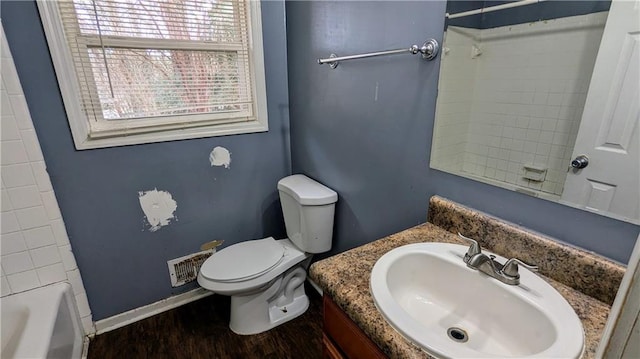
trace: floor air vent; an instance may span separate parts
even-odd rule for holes
[[[177,287],[196,280],[200,268],[204,261],[214,253],[214,250],[207,250],[182,257],[170,260],[167,262],[171,280],[172,287]]]

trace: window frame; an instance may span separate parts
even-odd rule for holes
[[[253,116],[249,118],[223,118],[218,114],[208,114],[190,116],[198,125],[185,127],[184,116],[166,116],[158,118],[151,117],[133,120],[155,122],[141,130],[135,130],[133,126],[126,126],[126,120],[106,126],[98,131],[92,131],[90,120],[82,109],[80,85],[78,81],[71,52],[67,43],[56,0],[37,0],[37,4],[67,116],[76,150],[100,148],[159,142],[187,139],[262,132],[268,131],[267,103],[260,2],[256,0],[245,0],[249,17],[248,27],[249,37],[249,68],[253,77]]]

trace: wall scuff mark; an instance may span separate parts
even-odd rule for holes
[[[230,168],[231,158],[231,154],[227,149],[223,147],[217,146],[211,151],[209,158],[211,166],[223,166],[226,168]]]
[[[146,191],[142,191],[138,192],[140,205],[150,226],[149,230],[152,232],[159,230],[163,226],[169,225],[172,220],[177,220],[174,214],[177,208],[177,204],[170,193],[165,191],[158,191],[156,187],[154,190]]]

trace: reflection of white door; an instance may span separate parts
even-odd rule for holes
[[[595,65],[573,154],[574,158],[582,153],[589,158],[589,165],[582,169],[573,169],[569,171],[562,196],[562,201],[575,204],[590,210],[607,212],[640,224],[640,44],[640,0],[614,0],[611,6]]]

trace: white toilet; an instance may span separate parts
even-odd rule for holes
[[[263,239],[246,241],[229,246],[212,255],[202,266],[198,275],[198,282],[202,287],[215,293],[231,296],[230,328],[234,333],[246,335],[261,333],[297,317],[305,312],[309,304],[304,288],[306,269],[313,253],[325,252],[331,249],[335,203],[337,199],[337,193],[325,186],[303,175],[292,175],[278,181],[278,187],[288,238],[279,240],[270,237]]]

